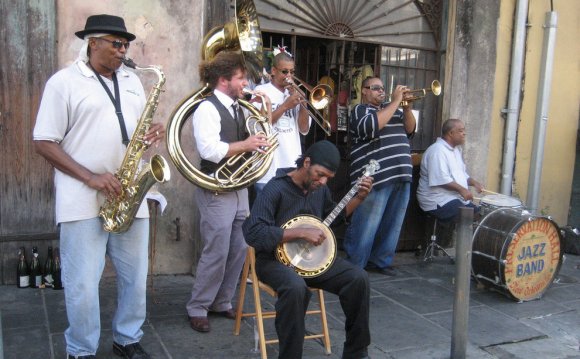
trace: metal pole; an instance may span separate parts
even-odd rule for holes
[[[451,359],[462,359],[466,358],[467,339],[470,289],[470,277],[471,255],[473,224],[473,208],[460,207],[460,219],[458,231],[456,254],[455,283],[455,290],[452,329],[451,354]]]
[[[527,208],[531,213],[537,213],[538,209],[539,198],[543,160],[545,138],[548,116],[550,93],[551,88],[557,24],[557,12],[547,12],[545,17],[543,50],[537,101],[534,136],[532,150],[532,156],[528,181],[527,202],[526,200]]]
[[[514,23],[514,31],[511,62],[507,109],[503,109],[502,112],[507,114],[506,121],[502,166],[501,187],[500,192],[507,195],[511,195],[515,158],[515,154],[518,120],[520,109],[521,86],[524,63],[526,32],[526,21],[528,9],[528,0],[517,0],[516,11]]]

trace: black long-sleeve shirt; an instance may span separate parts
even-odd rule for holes
[[[334,209],[335,205],[328,187],[324,186],[305,194],[301,188],[296,185],[287,174],[296,168],[277,169],[276,176],[269,181],[253,204],[250,215],[243,224],[243,232],[247,243],[255,248],[257,257],[267,258],[273,258],[276,247],[282,240],[284,230],[280,227],[293,217],[304,214],[310,214],[322,219]]]

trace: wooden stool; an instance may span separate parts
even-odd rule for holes
[[[261,303],[260,290],[264,291],[273,297],[277,296],[273,288],[258,280],[255,270],[255,251],[253,247],[249,247],[240,282],[240,289],[234,329],[234,335],[239,335],[240,331],[241,321],[243,317],[255,317],[258,330],[261,358],[267,359],[266,344],[274,344],[279,342],[278,338],[266,340],[265,336],[263,319],[276,317],[276,311],[262,311]],[[322,326],[322,333],[309,335],[305,335],[305,339],[315,339],[322,338],[324,343],[325,351],[327,355],[331,355],[331,347],[326,315],[323,290],[315,288],[310,288],[313,292],[317,292],[320,306],[320,310],[307,310],[306,315],[316,314],[320,315]],[[243,312],[243,309],[248,278],[252,281],[255,312]]]

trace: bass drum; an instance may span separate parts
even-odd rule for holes
[[[550,218],[534,216],[525,211],[506,208],[500,208],[490,213],[477,225],[473,238],[472,265],[472,273],[476,280],[486,286],[497,290],[518,301],[527,301],[536,299],[541,297],[552,283],[560,268],[562,260],[561,244],[562,240],[558,227]]]

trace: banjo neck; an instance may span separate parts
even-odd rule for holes
[[[360,184],[363,178],[371,176],[381,167],[376,160],[371,160],[364,168],[364,174],[359,178],[355,184],[332,211],[324,220],[322,223],[328,227],[330,227],[331,224],[336,218],[344,208],[349,201],[355,196],[360,186]]]
[[[330,227],[331,224],[336,218],[344,208],[349,201],[354,197],[359,188],[360,178],[357,182],[350,190],[342,199],[332,211],[324,220],[322,223],[328,227]]]

